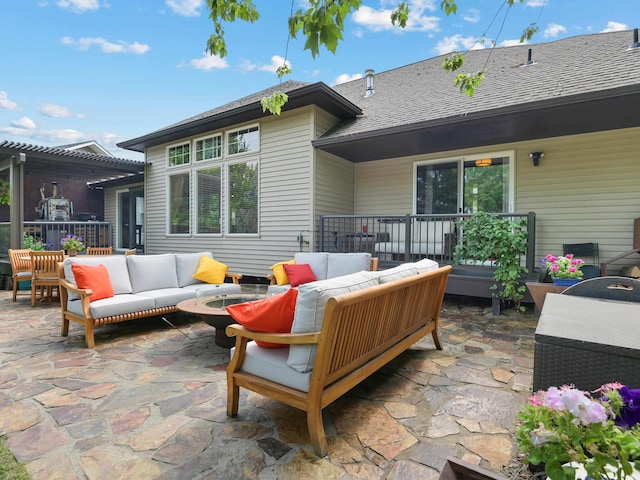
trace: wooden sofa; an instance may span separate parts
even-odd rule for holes
[[[239,403],[239,388],[243,387],[305,411],[307,415],[307,424],[315,453],[320,456],[326,455],[328,448],[322,418],[322,410],[342,395],[403,352],[424,336],[430,333],[437,349],[442,349],[438,335],[439,314],[451,266],[440,267],[436,266],[431,270],[396,279],[387,273],[389,281],[328,298],[326,302],[320,330],[306,333],[275,334],[250,331],[239,325],[231,325],[225,330],[229,336],[236,336],[236,344],[227,371],[228,394],[227,415],[237,416]],[[291,349],[310,347],[316,348],[311,370],[287,368],[291,363]],[[288,344],[286,349],[259,349],[251,339]],[[295,325],[305,284],[299,287],[293,331],[296,332]],[[374,276],[378,273],[384,278],[384,272],[362,272],[351,276]],[[266,374],[255,374],[261,370]]]

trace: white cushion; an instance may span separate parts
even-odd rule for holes
[[[389,269],[378,272],[378,277],[381,284],[387,283],[404,278],[415,275],[419,272],[418,271],[414,263],[405,263]]]
[[[104,264],[107,269],[113,290],[115,295],[132,293],[132,287],[129,275],[125,256],[120,255],[100,256],[95,256],[83,255],[65,259],[64,264],[64,273],[67,280],[76,285],[71,265],[76,264],[89,265],[94,266]],[[68,300],[76,300],[81,297],[73,292],[69,292]]]
[[[321,331],[327,302],[329,298],[380,284],[376,272],[359,272],[350,275],[304,284],[299,286],[292,329],[291,333],[303,333]],[[288,365],[300,372],[307,372],[312,369],[315,359],[316,345],[292,345],[289,352]]]
[[[329,253],[325,252],[317,252],[311,253],[303,252],[299,252],[294,255],[295,264],[309,264],[312,271],[317,280],[322,280],[327,279],[327,269]]]
[[[291,287],[288,283],[284,285],[269,285],[268,288],[267,294],[269,295],[273,295],[281,293],[288,291]]]
[[[196,284],[200,284],[204,283],[197,279],[193,278],[193,276],[196,272],[199,266],[200,258],[204,255],[210,258],[214,258],[211,252],[198,252],[196,253],[187,253],[175,254],[176,266],[179,287]]]
[[[249,342],[246,349],[246,355],[242,366],[241,371],[255,375],[292,388],[306,392],[309,391],[310,380],[312,372],[301,373],[293,369],[287,365],[287,359],[289,352],[289,348],[264,348],[260,347],[254,342]],[[231,350],[231,357],[234,354],[235,346]]]
[[[177,276],[175,255],[171,254],[163,254],[159,255],[135,255],[123,256],[126,260],[129,272],[133,293],[164,288],[178,287],[178,280]]]
[[[418,271],[418,273],[424,273],[430,271],[436,270],[439,268],[439,264],[431,259],[426,258],[414,263],[414,265]]]
[[[177,305],[181,301],[196,297],[196,291],[192,289],[188,289],[175,287],[167,288],[144,291],[136,294],[136,295],[147,298],[151,298],[153,301],[154,308],[168,307]]]
[[[371,254],[367,253],[330,253],[328,257],[327,272],[327,278],[333,278],[363,271],[369,271],[371,264]]]
[[[154,309],[154,300],[151,298],[146,298],[138,295],[128,294],[121,294],[112,297],[91,302],[90,307],[91,313],[93,318],[102,318],[117,315],[121,315],[146,310]],[[78,315],[83,316],[82,303],[79,299],[77,300],[69,300],[67,303],[67,310]]]

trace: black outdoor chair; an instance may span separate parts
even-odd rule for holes
[[[563,244],[563,255],[572,254],[577,258],[584,259],[585,263],[582,268],[583,278],[587,279],[599,277],[601,274],[599,258],[599,254],[598,243],[577,243],[575,244]]]

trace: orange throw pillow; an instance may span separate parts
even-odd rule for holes
[[[96,266],[88,265],[73,264],[71,267],[74,275],[77,287],[83,289],[91,289],[93,294],[89,297],[90,302],[114,296],[114,292],[107,269],[102,263]]]
[[[248,302],[227,306],[226,311],[234,320],[249,330],[258,332],[275,333],[290,333],[294,317],[295,308],[298,291],[293,288],[285,292],[268,297],[265,299]],[[285,344],[278,344],[265,342],[256,340],[256,344],[264,348],[282,348],[288,346]]]
[[[303,284],[315,281],[317,280],[309,264],[298,264],[292,265],[284,264],[283,267],[286,273],[290,283],[291,287],[296,287]]]

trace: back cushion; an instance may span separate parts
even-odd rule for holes
[[[164,288],[169,288],[178,287],[178,280],[177,276],[175,255],[171,254],[163,254],[159,255],[133,255],[125,256],[130,276],[133,293]]]
[[[198,268],[201,256],[204,255],[212,259],[213,257],[211,252],[199,252],[197,253],[183,253],[175,255],[178,284],[179,287],[202,283],[200,280],[193,278],[193,274],[195,274]]]
[[[115,295],[122,294],[130,294],[133,290],[129,275],[125,256],[121,255],[101,256],[94,256],[82,255],[65,259],[64,264],[64,268],[65,278],[74,284],[76,284],[75,278],[72,270],[71,265],[76,264],[96,266],[103,263],[107,269],[113,290]],[[80,299],[79,295],[69,292],[69,300]]]
[[[378,272],[378,277],[381,284],[387,283],[404,278],[415,275],[419,272],[418,271],[414,263],[405,263],[389,269]]]
[[[424,273],[430,271],[436,270],[439,268],[439,264],[436,262],[427,258],[424,259],[419,261],[414,264],[419,274],[420,273]]]
[[[416,222],[414,224],[414,238],[417,242],[440,243],[444,242],[444,235],[450,233],[452,229],[452,222],[447,220],[430,220],[432,221]]]
[[[329,298],[379,284],[377,272],[360,272],[349,275],[305,284],[298,287],[298,297],[296,303],[294,319],[291,331],[293,333],[303,333],[320,331],[322,327],[326,305]],[[311,370],[315,361],[316,345],[291,345],[287,362],[289,366],[303,373]]]
[[[317,280],[322,280],[327,279],[327,269],[329,253],[325,252],[317,252],[313,253],[299,252],[294,255],[295,264],[309,264],[309,265]]]
[[[369,271],[371,264],[371,255],[368,253],[332,253],[328,255],[327,278],[333,278],[363,271]]]

